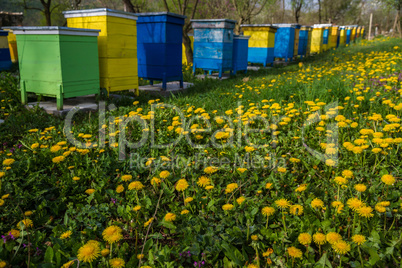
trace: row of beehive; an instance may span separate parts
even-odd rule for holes
[[[99,93],[99,87],[104,88],[109,92],[136,88],[138,95],[138,77],[150,80],[158,80],[163,82],[163,88],[167,88],[165,82],[179,80],[182,88],[183,80],[181,67],[182,47],[181,43],[183,26],[185,17],[167,12],[135,14],[105,9],[93,9],[95,10],[69,11],[64,13],[69,27],[14,27],[9,39],[11,55],[15,60],[19,56],[22,102],[27,102],[27,92],[57,97],[59,110],[63,104],[63,98]],[[233,36],[235,21],[229,20],[193,20],[194,36],[194,68],[201,68],[208,71],[219,71],[220,75],[225,71],[247,70],[247,61],[266,63],[272,62],[274,57],[290,58],[297,54],[304,55],[308,54],[309,34],[308,26],[301,28],[296,25],[242,25],[245,34],[251,33],[250,45],[247,36]],[[283,54],[284,43],[287,52]],[[6,37],[6,32],[1,33]],[[7,68],[12,64],[7,63]]]

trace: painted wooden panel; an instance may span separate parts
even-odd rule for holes
[[[219,20],[192,20],[192,24],[194,31],[194,63],[193,68],[195,73],[196,68],[200,68],[206,71],[218,71],[221,78],[223,71],[232,71],[233,65],[233,39],[234,35],[233,30],[235,25],[235,21],[218,19]]]
[[[186,56],[184,42],[182,45],[182,64],[188,64],[187,58]],[[191,47],[194,52],[194,36],[189,36],[189,37],[191,41]]]
[[[294,54],[295,32],[295,28],[293,27],[280,27],[277,31],[275,36],[275,40],[274,55],[277,58],[282,58],[286,60],[291,59],[293,58]]]
[[[14,63],[18,62],[18,55],[17,48],[16,37],[14,33],[13,33],[11,29],[3,28],[3,30],[8,31],[8,45],[10,52],[11,61]]]
[[[8,70],[11,68],[12,64],[10,53],[9,45],[8,40],[8,31],[4,31],[0,30],[0,71],[4,70]]]
[[[246,36],[235,36],[233,42],[233,55],[232,59],[233,61],[232,66],[233,64],[233,71],[235,75],[237,73],[236,72],[240,70],[247,71],[248,61],[248,50],[249,36],[245,37]]]
[[[308,55],[309,47],[309,42],[310,28],[302,27],[299,32],[299,39],[298,56],[299,54],[302,58],[303,57]]]
[[[138,71],[139,77],[153,81],[154,80],[162,81],[163,89],[166,89],[166,83],[170,81],[180,81],[182,87],[183,80],[182,71],[182,57],[183,53],[182,40],[182,28],[184,24],[185,16],[175,14],[166,12],[158,13],[146,13],[138,14],[137,28],[138,34],[137,38],[138,48]]]
[[[340,30],[339,39],[339,45],[341,46],[346,44],[346,30],[343,26]]]
[[[100,78],[101,88],[105,88],[109,92],[119,91],[123,90],[135,89],[138,96],[138,81],[137,58],[137,26],[136,17],[132,14],[103,8],[99,9],[72,11],[64,12],[69,27],[73,27],[89,29],[101,29],[98,39],[99,61]],[[125,89],[123,82],[127,83]],[[120,80],[113,79],[120,77]]]
[[[296,28],[295,30],[295,34],[294,49],[294,56],[297,56],[298,54],[299,41],[299,37],[300,29]]]
[[[310,53],[320,53],[322,52],[323,40],[323,28],[319,27],[315,27],[312,29],[311,38]]]
[[[339,32],[339,27],[337,26],[332,26],[331,28],[330,26],[329,33],[328,48],[331,49],[335,48],[337,47],[337,43]]]
[[[327,27],[325,27],[323,31],[323,49],[321,50],[326,51],[328,50],[329,30],[329,28]]]
[[[264,65],[264,67],[274,62],[274,49],[273,47],[267,48],[253,47],[249,47],[248,50],[248,61],[252,63],[260,63]]]
[[[351,40],[351,33],[352,31],[349,27],[346,31],[346,44],[350,44]]]
[[[276,28],[275,31],[270,31],[270,27],[242,27],[244,35],[247,36],[251,36],[249,42],[249,47],[261,47],[263,48],[274,47],[275,41],[275,36]]]
[[[48,96],[52,96],[57,98],[57,109],[63,109],[63,98],[80,96],[99,93],[99,77],[97,45],[97,31],[93,30],[74,29],[63,27],[15,27],[14,32],[17,37],[17,44],[19,59],[21,90],[22,103],[26,103],[27,99],[27,92],[31,92]]]

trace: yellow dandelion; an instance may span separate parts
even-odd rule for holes
[[[366,240],[365,236],[358,234],[352,236],[352,241],[358,245],[360,246],[361,245],[365,242],[366,242]]]
[[[202,176],[198,179],[197,184],[201,187],[205,187],[211,184],[211,180],[207,177],[206,176]]]
[[[357,198],[351,198],[347,200],[347,206],[354,211],[355,211],[359,208],[363,206],[364,206],[364,202],[363,202]]]
[[[322,245],[325,244],[326,240],[326,236],[322,233],[321,233],[318,232],[314,234],[313,237],[314,242],[318,245]]]
[[[138,211],[142,208],[141,207],[140,205],[136,205],[133,209],[133,211]]]
[[[247,199],[243,196],[242,196],[238,198],[237,197],[236,202],[240,205]]]
[[[102,232],[103,238],[104,240],[111,244],[115,243],[119,241],[123,238],[122,234],[122,230],[120,227],[113,225],[108,227]]]
[[[344,185],[348,183],[348,180],[346,178],[339,176],[338,176],[334,178],[334,182],[339,185]]]
[[[71,237],[72,233],[72,231],[70,230],[67,231],[61,234],[60,239],[66,239]]]
[[[317,198],[315,198],[315,199],[311,201],[311,205],[314,209],[319,208],[323,208],[324,206],[324,204],[322,200]]]
[[[354,187],[355,190],[359,192],[362,192],[366,191],[367,187],[363,184],[356,184]]]
[[[188,182],[184,179],[180,179],[177,183],[175,188],[176,188],[177,191],[182,191],[186,190],[189,186]]]
[[[110,254],[110,250],[108,249],[104,249],[101,251],[101,255],[104,257],[108,256]]]
[[[95,191],[95,189],[88,189],[84,192],[89,195],[90,195],[94,193]]]
[[[222,206],[222,208],[224,211],[228,211],[233,209],[234,207],[234,205],[230,204],[226,204]]]
[[[20,229],[21,229],[21,225],[25,228],[29,228],[33,227],[33,223],[31,219],[27,218],[23,220],[22,219],[19,223],[18,221],[17,228]]]
[[[121,268],[125,266],[125,263],[123,259],[119,258],[114,258],[110,260],[109,259],[109,263],[112,268]]]
[[[268,217],[274,214],[275,210],[273,207],[271,207],[267,206],[267,207],[262,208],[261,212],[263,215]]]
[[[300,244],[305,245],[309,245],[311,243],[312,239],[311,235],[307,233],[300,233],[298,237],[298,242],[299,240]]]
[[[92,243],[88,243],[79,248],[77,256],[78,260],[85,262],[92,263],[95,259],[99,257],[100,253],[100,251],[99,246],[96,245]]]
[[[271,189],[273,184],[271,183],[266,183],[265,188],[267,189]]]
[[[290,207],[290,202],[288,200],[284,199],[278,199],[280,200],[276,200],[275,203],[278,207],[282,209],[286,209],[286,208]]]
[[[301,184],[303,185],[299,185],[295,190],[295,192],[302,192],[306,190],[307,188],[307,184]]]
[[[204,170],[205,173],[208,174],[212,174],[218,171],[218,167],[210,166],[208,168],[207,166]]]
[[[342,240],[340,241],[338,241],[332,244],[332,247],[336,253],[341,254],[345,254],[350,251],[350,244]]]
[[[225,190],[225,193],[230,193],[234,191],[234,190],[238,188],[238,184],[236,183],[230,183],[232,184],[228,184]]]
[[[287,248],[287,251],[290,257],[295,258],[302,258],[302,251],[297,248],[296,248],[292,246],[292,247]]]
[[[294,204],[296,205],[291,205],[289,209],[290,214],[294,215],[298,215],[298,216],[302,215],[304,210],[303,208],[304,207],[298,204]]]
[[[388,174],[385,175],[384,174],[381,178],[381,181],[387,185],[393,185],[395,183],[395,179],[392,175]]]
[[[116,189],[116,192],[119,193],[123,192],[124,190],[124,186],[122,185],[118,185]]]
[[[342,236],[339,234],[335,232],[330,232],[326,235],[326,239],[331,245],[342,240]]]
[[[374,216],[373,211],[373,209],[369,206],[362,206],[360,207],[356,210],[359,215],[359,216],[369,218]]]
[[[139,181],[133,181],[135,182],[131,182],[128,187],[129,190],[136,190],[138,191],[144,188],[144,185]]]
[[[176,215],[173,213],[167,213],[164,218],[164,220],[168,222],[172,222],[176,220]]]
[[[163,171],[161,171],[159,175],[160,178],[165,179],[170,175],[170,172],[165,170]]]
[[[128,181],[132,179],[132,175],[123,175],[121,178],[122,181]]]
[[[11,166],[15,161],[16,160],[9,158],[11,159],[7,159],[3,160],[2,164],[5,166]]]
[[[189,213],[189,210],[186,209],[181,211],[181,215],[185,215]]]

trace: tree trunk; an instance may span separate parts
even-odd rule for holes
[[[51,14],[50,9],[49,7],[45,7],[45,9],[43,11],[46,21],[46,25],[49,26],[53,25],[51,23]]]
[[[130,0],[123,0],[124,8],[125,11],[128,12],[135,13],[134,7]]]
[[[285,21],[285,0],[282,1],[283,8],[282,19],[282,23],[286,22]]]
[[[187,60],[187,62],[188,64],[193,63],[193,51],[191,45],[191,40],[187,33],[184,30],[183,33],[183,42],[185,49],[185,53]]]
[[[320,25],[322,21],[321,10],[321,0],[318,0],[318,7],[319,5],[318,11],[319,23]]]

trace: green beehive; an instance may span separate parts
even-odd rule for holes
[[[57,110],[63,109],[63,99],[93,94],[99,94],[100,85],[98,57],[98,46],[97,37],[100,30],[70,28],[53,26],[49,27],[12,27],[17,38],[17,46],[19,58],[21,95],[22,103],[26,105],[28,92],[57,98]]]

